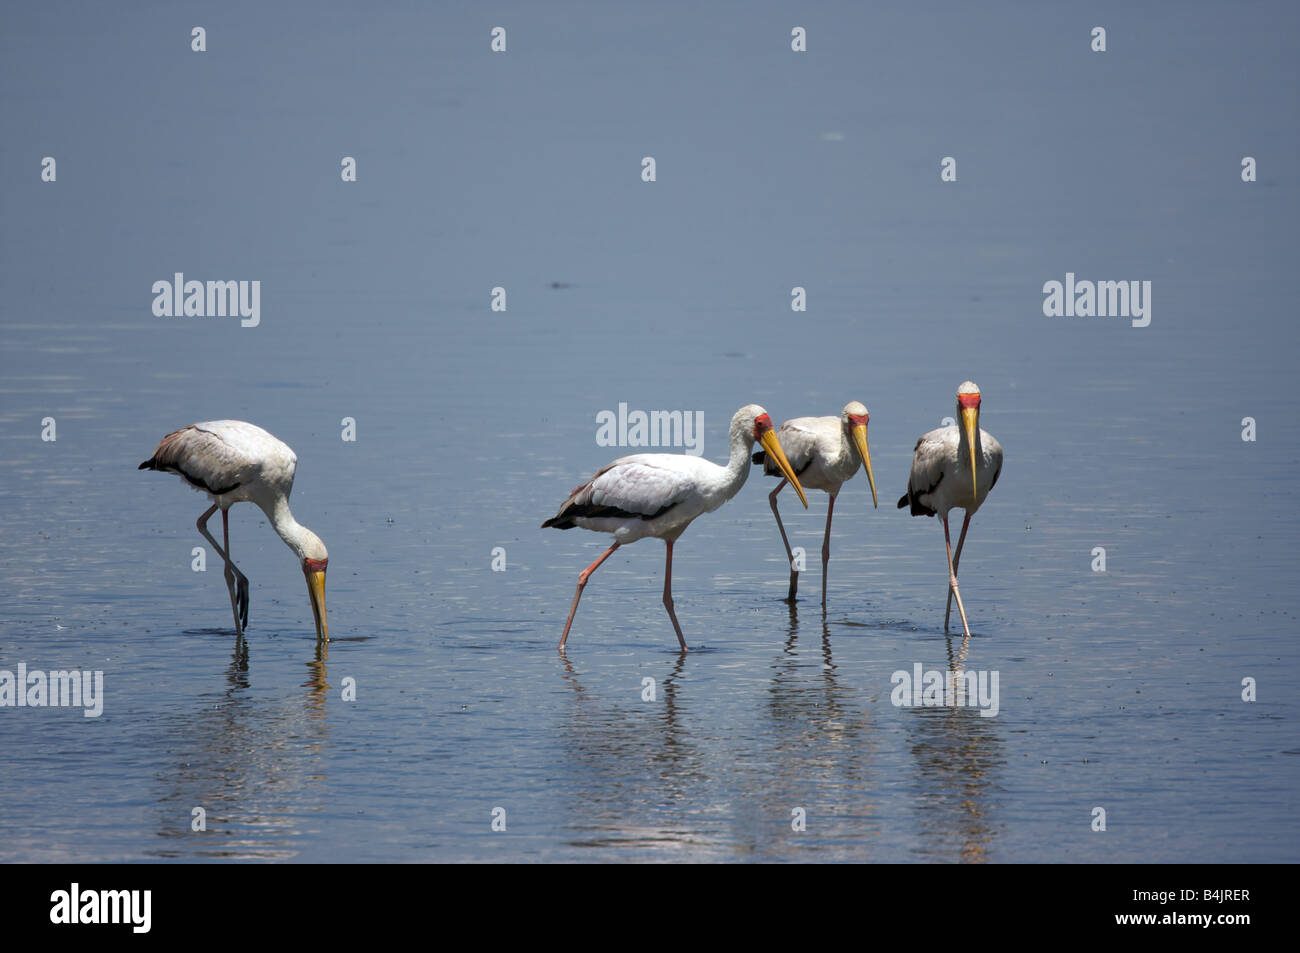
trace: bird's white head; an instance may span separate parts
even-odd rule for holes
[[[756,441],[760,443],[768,455],[778,466],[785,477],[793,487],[806,509],[808,505],[806,494],[789,463],[777,437],[770,417],[763,407],[752,403],[739,409],[733,417],[730,427],[730,434],[733,447],[738,440],[743,441],[746,454]]]
[[[750,404],[739,409],[733,416],[730,426],[730,433],[732,437],[749,435],[746,437],[751,443],[758,440],[756,428],[757,421],[761,418],[766,418],[770,429],[771,423],[770,417],[762,406],[755,404]]]
[[[854,444],[867,472],[873,498],[873,507],[878,505],[877,495],[867,441],[867,427],[869,420],[869,414],[866,407],[858,401],[852,401],[846,405],[841,415],[841,421],[845,434]]]
[[[967,380],[960,385],[957,392],[957,410],[963,431],[969,448],[973,496],[978,499],[977,482],[976,455],[979,441],[979,417],[981,402],[981,396],[978,386],[972,381]]]

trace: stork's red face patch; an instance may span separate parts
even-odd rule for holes
[[[303,561],[304,570],[308,572],[322,572],[326,571],[328,559],[317,560],[308,558]]]
[[[850,414],[849,419],[851,426],[866,426],[869,421],[869,414],[863,415],[854,415]]]
[[[979,393],[973,394],[958,394],[958,404],[963,408],[976,408],[980,407],[981,397]]]
[[[772,422],[769,415],[765,413],[756,418],[754,426],[754,435],[755,439],[759,439],[763,433],[773,430]]]

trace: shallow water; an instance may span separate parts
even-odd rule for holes
[[[7,8],[0,37],[1,162],[0,297],[0,668],[103,670],[104,712],[0,707],[0,859],[1149,861],[1296,861],[1300,829],[1295,649],[1294,260],[1297,12],[1282,4],[1237,17],[1224,5],[1180,6],[1177,22],[1120,6],[1105,12],[1110,51],[1088,52],[1089,20],[1014,4],[947,15],[823,6],[807,17],[809,53],[791,54],[785,8],[620,10],[553,4],[499,7],[509,52],[494,56],[482,16],[409,7],[360,20],[340,5],[306,22],[244,4],[179,18],[207,25],[209,52],[193,54],[180,21],[127,11]],[[564,658],[555,652],[578,572],[609,545],[606,536],[538,529],[574,486],[621,451],[596,444],[596,413],[619,407],[704,412],[706,458],[721,462],[731,413],[758,401],[776,418],[835,413],[851,398],[867,404],[879,510],[859,475],[837,499],[826,617],[818,605],[825,494],[781,495],[785,527],[809,555],[798,605],[787,606],[785,557],[758,471],[733,501],[692,525],[674,550],[674,598],[691,653],[681,655],[661,604],[663,546],[651,539],[619,551],[591,578]],[[202,499],[173,477],[135,470],[167,430],[218,416],[253,420],[287,441],[300,458],[293,512],[329,544],[329,647],[319,658],[301,572],[255,507],[231,510],[232,554],[253,583],[248,639],[237,646],[218,559],[191,571]],[[984,390],[984,425],[1006,448],[1005,472],[973,523],[960,578],[974,634],[966,648],[942,632],[946,569],[939,525],[896,510],[916,437],[953,413],[955,385],[970,377]],[[153,317],[151,285],[174,274],[262,281],[262,321]],[[1152,323],[1043,317],[1043,282],[1080,278],[1152,280]],[[892,705],[892,672],[944,668],[959,654],[968,670],[1000,673],[999,713]],[[1239,181],[1241,155],[1259,157],[1259,182]],[[358,183],[338,181],[341,156],[358,157]],[[42,155],[58,158],[57,184],[38,181]],[[943,155],[958,157],[958,182],[938,182]],[[808,312],[790,312],[792,286],[808,288]],[[641,156],[657,157],[658,181],[640,182]],[[508,289],[508,311],[489,310],[496,285]]]

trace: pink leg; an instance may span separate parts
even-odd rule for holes
[[[682,651],[688,651],[681,629],[674,611],[674,605],[671,594],[671,579],[673,542],[666,539],[666,557],[665,580],[663,599],[663,603],[674,626]]]
[[[575,615],[582,592],[590,575],[619,547],[620,543],[616,542],[579,575],[575,595],[561,641],[558,648],[562,653],[568,637],[571,625]]]
[[[778,525],[785,548],[790,569],[790,580],[786,602],[792,602],[796,599],[798,580],[798,573],[794,567],[792,551],[780,517],[777,502],[777,495],[789,482],[783,478],[779,485],[769,495],[770,504]]]
[[[948,521],[945,513],[942,518],[945,534],[945,543],[949,568],[949,582],[950,592],[955,596],[960,615],[962,620],[965,637],[969,639],[970,633],[964,609],[958,588],[957,579],[953,564]]]
[[[954,576],[958,571],[960,559],[970,520],[970,513],[967,512],[964,519],[956,553],[953,559],[952,568]],[[945,631],[948,631],[949,620],[952,602],[952,593],[950,589],[945,614]]]
[[[826,608],[827,576],[827,572],[830,555],[830,549],[829,545],[832,515],[836,495],[831,493],[829,501],[828,510],[822,554],[823,571],[822,576],[822,607],[824,613]]]

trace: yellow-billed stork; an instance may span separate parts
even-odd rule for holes
[[[855,475],[860,467],[865,467],[875,507],[878,503],[867,440],[868,410],[859,401],[848,403],[839,416],[803,417],[784,422],[778,430],[778,437],[792,467],[806,489],[821,489],[828,493],[829,501],[822,555],[822,609],[826,609],[827,571],[830,554],[829,542],[834,503],[843,483]],[[787,601],[794,602],[797,593],[798,577],[791,548],[778,511],[777,497],[788,481],[784,478],[768,497],[784,543],[790,568],[790,581]],[[753,456],[754,463],[763,464],[766,476],[782,476],[782,471],[761,451]]]
[[[214,503],[197,519],[197,529],[223,558],[237,636],[247,627],[249,592],[248,579],[234,564],[229,554],[228,509],[236,502],[247,501],[259,505],[278,534],[301,561],[319,640],[328,640],[325,598],[325,578],[328,560],[327,549],[318,536],[295,520],[287,503],[293,486],[297,457],[287,445],[260,427],[243,421],[223,420],[197,423],[165,435],[150,458],[137,468],[177,473],[194,488],[206,493]],[[206,523],[219,507],[223,518],[224,550],[209,533]]]
[[[910,505],[912,516],[938,516],[943,524],[949,569],[949,585],[945,624],[948,629],[952,599],[956,599],[966,639],[970,632],[957,584],[957,569],[970,520],[998,479],[1003,464],[1003,451],[997,440],[989,433],[979,428],[981,397],[977,384],[967,380],[957,390],[957,410],[959,425],[935,429],[923,435],[916,444],[906,493],[898,502],[899,509]],[[947,513],[954,507],[964,508],[965,515],[955,558],[952,554]]]
[[[615,542],[579,575],[574,599],[558,649],[563,652],[582,592],[590,575],[620,546],[652,535],[666,541],[666,557],[663,601],[683,651],[687,649],[671,596],[672,553],[674,542],[698,515],[716,510],[740,490],[748,476],[752,446],[758,441],[791,481],[806,508],[807,498],[789,464],[774,431],[770,417],[760,405],[748,405],[735,412],[730,425],[730,457],[725,468],[696,456],[676,454],[639,454],[620,458],[598,471],[591,479],[574,489],[556,515],[541,525],[565,530],[575,527],[614,534]]]

